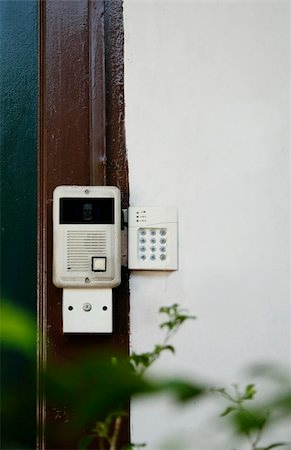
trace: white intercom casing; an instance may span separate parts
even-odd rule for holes
[[[164,208],[158,207],[130,207],[128,210],[128,265],[129,269],[144,270],[178,270],[177,237],[178,233],[177,220],[177,212],[176,208],[168,207]]]
[[[53,231],[54,235],[53,244],[53,283],[60,288],[112,288],[120,284],[121,274],[121,247],[120,240],[121,218],[120,192],[116,187],[106,186],[58,186],[53,192]]]

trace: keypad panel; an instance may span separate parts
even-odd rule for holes
[[[142,261],[166,261],[167,257],[167,228],[140,228],[138,231],[138,258]]]

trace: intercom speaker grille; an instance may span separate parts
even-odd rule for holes
[[[83,272],[91,270],[91,258],[94,256],[106,256],[106,231],[90,231],[86,232],[80,231],[67,231],[67,269],[69,272],[74,271],[81,271]]]

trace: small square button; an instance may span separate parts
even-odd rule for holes
[[[97,272],[105,272],[106,270],[106,257],[92,257],[92,271]]]

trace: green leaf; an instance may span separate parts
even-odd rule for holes
[[[97,436],[95,434],[91,434],[89,435],[83,436],[79,441],[78,449],[80,450],[84,450],[88,448],[93,441]]]
[[[170,330],[172,330],[174,328],[175,324],[173,321],[166,321],[168,322],[164,322],[160,324],[160,328],[165,328],[165,327],[169,329]]]
[[[103,438],[108,439],[109,430],[109,426],[110,426],[112,420],[107,417],[105,421],[103,422],[99,421],[97,422],[95,428],[91,431],[95,431],[99,437]]]
[[[171,306],[167,307],[165,306],[160,308],[159,311],[160,313],[167,314],[169,320],[164,322],[160,325],[160,329],[166,327],[170,330],[174,329],[174,328],[179,326],[186,320],[190,319],[194,319],[197,317],[189,315],[188,315],[186,310],[180,308],[178,304],[174,304]]]
[[[246,434],[250,433],[252,431],[261,431],[264,426],[266,422],[267,418],[266,413],[258,410],[251,410],[238,410],[232,415],[232,419],[236,428],[239,433]]]
[[[1,318],[0,325],[0,341],[2,345],[6,345],[20,351],[28,356],[34,358],[36,342],[36,324],[31,315],[21,308],[9,302],[2,300],[0,307],[0,314]]]
[[[167,391],[173,394],[177,397],[179,401],[184,402],[182,401],[187,401],[205,393],[205,388],[200,385],[192,383],[182,381],[178,379],[166,381],[160,383],[159,388],[160,391]]]
[[[233,407],[227,407],[220,415],[220,417],[224,417],[228,415],[230,413],[237,410],[237,408]]]
[[[246,386],[244,396],[243,394],[242,399],[249,400],[249,399],[253,399],[256,393],[255,385],[251,384],[250,384]]]
[[[166,350],[168,350],[174,354],[175,352],[175,350],[173,346],[171,345],[156,345],[154,350],[153,354],[159,355],[162,352]]]
[[[171,307],[160,307],[159,312],[160,313],[164,313],[169,314],[170,308]]]
[[[287,443],[281,442],[279,443],[274,443],[270,445],[269,446],[264,448],[264,450],[271,450],[271,449],[280,447],[288,445]]]

